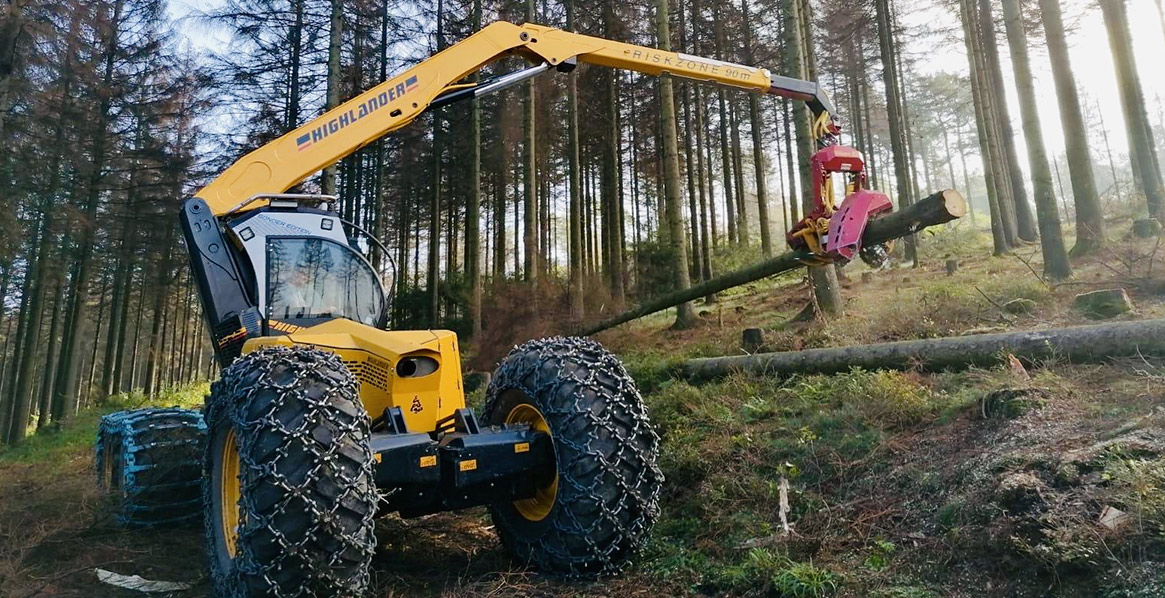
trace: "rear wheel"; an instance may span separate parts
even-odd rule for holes
[[[360,596],[369,583],[368,569],[375,546],[372,522],[378,500],[373,481],[368,419],[358,398],[355,380],[335,355],[312,349],[275,347],[248,354],[231,365],[213,386],[208,402],[207,482],[204,493],[206,534],[212,580],[217,596]]]
[[[530,342],[514,349],[501,364],[488,389],[485,417],[492,424],[525,423],[552,436],[557,474],[531,498],[493,506],[490,511],[504,544],[518,559],[548,571],[570,575],[614,573],[640,548],[658,513],[658,498],[663,477],[657,466],[658,441],[636,387],[619,360],[591,339],[558,337]]]

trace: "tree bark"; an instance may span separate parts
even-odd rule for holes
[[[173,251],[171,246],[174,240],[173,227],[169,227],[163,238],[162,251],[162,259],[158,267],[154,289],[154,297],[153,314],[146,356],[146,370],[144,388],[146,394],[152,396],[159,390],[159,371],[163,353],[162,346],[164,342],[163,327],[165,323],[168,306],[166,299],[169,292],[171,279],[171,266]]]
[[[674,101],[673,81],[669,75],[664,74],[659,81],[663,146],[665,200],[667,243],[674,252],[675,260],[673,276],[675,287],[678,291],[685,291],[691,287],[688,266],[687,245],[684,238],[684,228],[682,207],[675,106]],[[668,0],[656,0],[656,22],[659,50],[670,51],[670,36],[668,18]],[[689,299],[677,305],[677,313],[673,329],[685,329],[695,325],[695,316]]]
[[[887,116],[889,125],[897,191],[901,209],[913,203],[913,188],[910,178],[910,166],[904,131],[905,124],[902,115],[899,111],[901,100],[898,95],[899,85],[893,60],[894,56],[892,22],[889,9],[889,0],[875,0],[875,5],[881,57],[883,68],[883,81],[886,92]],[[916,240],[912,237],[907,237],[905,247],[906,259],[910,261],[917,267],[918,261]]]
[[[1103,362],[1114,358],[1165,357],[1165,319],[1115,323],[1044,330],[988,334],[775,353],[688,360],[683,367],[684,374],[692,380],[707,380],[741,372],[773,376],[814,373],[827,374],[846,372],[854,368],[938,371],[975,366],[988,367],[1006,362],[1010,354],[1030,363],[1053,359],[1079,363]]]
[[[721,174],[726,214],[726,225],[729,245],[736,245],[740,243],[741,232],[737,224],[733,187],[732,162],[730,157],[727,122],[728,118],[726,107],[725,91],[721,89],[717,91],[719,114],[719,137],[721,153]]]
[[[329,110],[339,105],[340,101],[341,59],[341,46],[343,38],[343,0],[330,0],[330,11],[329,40],[327,57],[326,100],[325,110]],[[336,165],[330,165],[324,169],[320,179],[321,193],[325,195],[336,195]]]
[[[474,100],[471,110],[471,123],[470,150],[471,154],[470,189],[466,210],[465,260],[470,286],[470,302],[469,317],[471,321],[471,337],[477,339],[481,337],[482,296],[480,221],[481,187],[481,103]],[[482,28],[482,0],[473,0],[472,29],[476,31]],[[574,2],[568,2],[569,8]],[[479,79],[475,73],[474,80]]]
[[[812,40],[802,36],[802,32],[810,30],[807,8],[800,0],[786,0],[785,8],[788,25],[786,29],[786,64],[792,68],[792,77],[808,80],[814,76],[815,67],[809,50]],[[806,104],[799,102],[793,106],[794,127],[800,156],[800,171],[803,213],[808,214],[813,210],[813,177],[809,160],[817,149],[810,130],[811,115]],[[810,266],[808,269],[813,288],[815,306],[818,311],[829,315],[840,314],[844,307],[834,265],[822,266]]]
[[[805,262],[813,257],[805,251],[791,251],[748,267],[709,280],[685,290],[678,290],[646,301],[634,308],[593,325],[585,327],[577,334],[591,335],[632,320],[693,300],[711,293],[715,293],[804,266]],[[867,226],[862,239],[863,245],[879,244],[910,234],[927,227],[946,223],[962,217],[966,211],[966,202],[956,190],[946,190],[934,194],[902,210],[888,214],[871,221]]]
[[[1065,135],[1069,169],[1075,209],[1076,229],[1076,241],[1070,253],[1074,256],[1086,255],[1100,249],[1105,243],[1105,224],[1093,174],[1092,159],[1078,92],[1070,61],[1059,0],[1039,0],[1041,12],[1054,80],[1063,130],[1081,133]]]
[[[538,247],[538,208],[535,190],[536,180],[536,142],[535,119],[536,101],[535,82],[532,78],[526,85],[523,127],[524,136],[523,151],[523,172],[524,176],[523,195],[524,218],[523,223],[523,254],[525,265],[525,280],[532,285],[536,285],[541,267],[541,262]],[[527,22],[535,22],[534,6],[534,0],[527,0],[525,4],[525,17]]]
[[[749,94],[749,110],[757,201],[763,255],[767,258],[772,256],[774,251],[771,228],[765,171],[765,161],[763,149],[763,134],[765,130],[762,120],[758,94]],[[749,18],[748,0],[741,0],[745,60],[747,64],[756,64],[750,32],[752,25]]]
[[[1036,241],[1037,230],[1023,182],[1009,109],[1006,100],[993,13],[990,0],[979,0],[981,15],[982,39],[988,74],[994,94],[991,98],[993,107],[998,115],[1005,170],[1010,185],[1013,207],[1012,212],[1015,216],[1019,240],[1030,242]]]
[[[581,199],[580,194],[580,157],[578,115],[577,74],[572,73],[567,75],[567,130],[569,213],[569,299],[571,320],[580,320],[584,314],[584,288]],[[567,22],[567,29],[573,31],[575,26],[574,22],[575,0],[568,0],[566,4]]]
[[[119,44],[120,29],[124,0],[117,0],[111,8],[111,18],[103,50],[104,70],[101,97],[94,124],[93,155],[85,186],[87,196],[84,208],[84,226],[77,246],[76,269],[68,304],[57,374],[56,395],[55,401],[68,405],[75,384],[74,377],[77,369],[76,354],[84,335],[80,329],[86,321],[86,312],[98,208],[109,142],[113,87],[112,83]]]
[[[1115,64],[1124,114],[1129,130],[1130,156],[1134,158],[1138,167],[1141,186],[1145,192],[1149,216],[1165,220],[1165,192],[1162,188],[1161,176],[1154,159],[1156,151],[1148,119],[1128,26],[1127,12],[1124,0],[1099,0],[1109,37],[1113,59]]]
[[[426,289],[428,296],[427,322],[431,328],[439,327],[441,298],[440,291],[440,250],[443,170],[442,165],[442,153],[444,149],[443,121],[440,111],[434,111],[433,119],[432,165],[429,213],[426,274]],[[444,49],[444,0],[439,0],[436,4],[436,44],[438,53]]]
[[[619,143],[620,135],[618,113],[619,100],[616,82],[617,72],[612,69],[604,69],[602,75],[604,86],[603,100],[604,126],[601,161],[602,173],[601,193],[608,246],[605,258],[612,303],[615,309],[622,309],[625,301],[625,291],[624,287],[625,269],[622,199],[620,179]],[[603,33],[609,38],[614,37],[617,18],[613,0],[605,0],[603,7]]]
[[[1003,255],[1010,251],[1013,239],[1008,220],[1002,207],[1006,200],[1006,187],[998,178],[997,145],[994,140],[996,134],[986,98],[990,92],[985,86],[982,72],[977,29],[977,21],[974,17],[974,0],[960,0],[961,18],[964,29],[964,37],[969,65],[972,92],[976,114],[976,123],[988,202],[995,255]]]
[[[1044,275],[1053,280],[1063,280],[1072,275],[1072,270],[1063,240],[1052,177],[1044,144],[1026,38],[1019,4],[1019,0],[1002,0],[1006,32],[1010,48],[1016,86],[1019,94],[1023,130],[1027,147],[1038,220],[1041,244],[1044,260]]]
[[[731,136],[731,154],[733,166],[735,196],[733,199],[736,209],[738,228],[738,241],[741,246],[749,246],[751,242],[748,209],[744,199],[745,195],[739,121],[738,116],[738,105],[735,97],[729,97],[729,128]]]

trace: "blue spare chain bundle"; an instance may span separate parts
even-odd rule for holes
[[[116,412],[102,417],[98,429],[96,443],[96,468],[100,485],[109,487],[117,496],[116,518],[119,524],[134,527],[155,527],[197,523],[201,517],[202,460],[206,434],[206,426],[201,411],[175,408],[147,408]]]

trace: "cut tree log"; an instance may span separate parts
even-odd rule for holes
[[[675,291],[649,300],[631,309],[589,326],[584,326],[576,333],[584,336],[593,334],[650,314],[754,281],[805,266],[807,260],[813,260],[812,253],[802,250],[788,252],[736,271],[696,284],[685,290]],[[862,237],[862,245],[867,246],[876,245],[908,235],[927,227],[946,223],[962,217],[966,212],[966,201],[957,191],[948,189],[934,194],[899,211],[881,216],[869,222]]]
[[[1053,329],[976,335],[785,352],[688,360],[683,367],[684,374],[692,380],[708,380],[739,372],[781,376],[804,373],[840,373],[854,368],[939,371],[977,366],[989,366],[1008,361],[1008,353],[1028,362],[1056,359],[1077,363],[1099,362],[1120,357],[1165,357],[1165,319],[1149,320]]]

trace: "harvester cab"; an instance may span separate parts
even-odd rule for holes
[[[104,419],[98,441],[101,480],[120,490],[123,522],[146,526],[199,517],[205,524],[210,574],[216,595],[363,595],[375,547],[374,517],[387,513],[414,516],[486,504],[504,545],[522,563],[569,575],[610,573],[619,570],[640,548],[657,514],[662,475],[657,465],[658,442],[635,384],[618,359],[591,339],[559,337],[532,341],[511,350],[491,377],[480,416],[467,407],[456,334],[444,330],[386,331],[393,268],[387,250],[371,262],[362,254],[378,241],[334,213],[334,198],[286,193],[310,176],[439,106],[483,96],[551,71],[567,72],[582,63],[713,83],[806,102],[815,118],[815,138],[828,147],[839,133],[830,98],[816,83],[773,75],[765,69],[627,44],[536,25],[493,24],[243,157],[183,204],[180,221],[222,377],[213,384],[203,412],[119,412]],[[515,54],[533,65],[493,79],[465,81],[483,67]],[[818,248],[834,210],[831,204],[808,234]],[[828,245],[818,255],[829,260]]]

